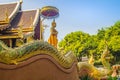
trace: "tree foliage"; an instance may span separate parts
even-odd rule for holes
[[[71,32],[71,33],[66,35],[63,40],[59,42],[59,47],[64,49],[65,54],[66,52],[71,50],[72,51],[73,51],[76,56],[80,59],[81,56],[87,55],[89,57],[90,54],[93,54],[96,59],[99,59],[106,45],[105,46],[105,42],[107,42],[110,52],[115,58],[115,62],[116,61],[120,60],[118,59],[120,56],[120,21],[117,22],[112,26],[104,28],[99,29],[96,35],[91,35],[87,33],[85,33],[81,31]]]

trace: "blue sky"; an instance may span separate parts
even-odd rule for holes
[[[120,0],[23,0],[23,7],[22,5],[23,10],[27,10],[41,8],[45,6],[54,6],[58,8],[59,10],[60,15],[56,20],[57,24],[57,28],[56,28],[59,33],[58,36],[59,41],[63,39],[66,34],[76,31],[80,31],[78,30],[91,34],[96,34],[98,29],[102,28],[103,27],[107,27],[113,25],[116,21],[120,20]],[[45,31],[45,39],[46,41],[49,35],[50,34],[49,29],[51,25],[52,20],[45,20],[43,23],[48,25],[49,26]],[[9,2],[20,1],[18,0],[0,0],[0,3],[4,3]]]

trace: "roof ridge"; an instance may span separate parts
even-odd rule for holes
[[[17,12],[26,12],[33,11],[37,11],[37,9],[33,10],[22,10]]]
[[[37,9],[34,20],[32,24],[34,26],[36,26],[38,21],[39,21],[40,9]]]
[[[17,4],[13,11],[10,15],[9,18],[11,19],[16,12],[18,12],[18,11],[20,7],[20,2],[17,2]]]
[[[13,4],[20,2],[18,1],[16,2],[12,2],[4,3],[0,3],[0,5],[2,5]]]
[[[37,11],[39,9],[27,9],[29,10],[24,10],[18,12],[20,12],[31,11]]]

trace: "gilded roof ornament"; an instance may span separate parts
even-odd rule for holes
[[[23,0],[20,0],[21,5],[23,2]]]

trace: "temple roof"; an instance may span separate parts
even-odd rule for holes
[[[28,38],[26,37],[31,36],[34,34],[34,29],[36,26],[39,20],[39,9],[35,10],[23,11],[18,12],[14,19],[12,21],[10,27],[3,31],[0,39],[11,38],[20,38],[20,36],[18,35],[22,34],[23,36],[23,38]],[[18,33],[21,31],[22,31],[22,33]],[[29,32],[29,35],[28,34]],[[7,37],[4,37],[5,36]]]
[[[20,2],[16,2],[16,3],[2,4],[0,4],[0,30],[7,29],[5,28],[9,27],[10,23],[15,15],[16,15],[20,8]]]
[[[38,23],[39,14],[39,10],[31,10],[27,11],[20,11],[16,16],[11,23],[11,26],[6,30],[9,31],[13,31],[18,29],[19,27],[20,29],[20,25],[21,26],[23,30],[27,30],[36,26],[37,21]]]
[[[3,4],[0,4],[0,37],[1,35],[0,39],[15,38],[20,38],[22,36],[23,38],[27,38],[25,37],[30,36],[34,34],[34,30],[38,23],[40,18],[39,15],[40,17],[40,11],[39,9],[33,10],[21,11],[22,1],[18,1],[18,2]],[[6,36],[11,36],[9,37],[4,37]]]

